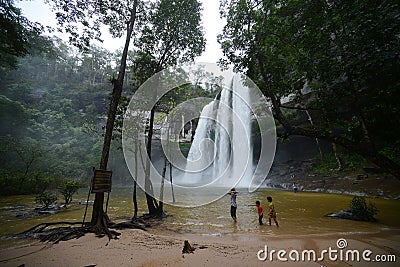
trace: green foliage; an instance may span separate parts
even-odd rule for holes
[[[352,213],[355,217],[356,219],[364,221],[376,221],[375,217],[374,217],[378,212],[378,210],[374,204],[370,202],[367,204],[365,197],[355,196],[354,196],[350,204],[350,209]]]
[[[173,0],[159,0],[152,4],[149,10],[148,21],[142,31],[142,35],[138,41],[138,46],[143,53],[149,57],[147,61],[152,60],[156,62],[152,74],[161,70],[167,66],[172,66],[180,62],[188,62],[193,60],[204,51],[205,45],[205,39],[202,31],[200,14],[201,8],[200,2],[196,0],[183,0],[179,1]]]
[[[19,127],[24,126],[28,126],[30,117],[29,112],[19,101],[14,101],[3,95],[0,95],[0,120],[2,124],[0,128],[0,136],[10,136],[17,137],[19,134]]]
[[[189,153],[191,145],[190,143],[179,143],[179,147],[182,153],[185,157],[187,157]]]
[[[386,145],[382,150],[381,153],[383,154],[394,161],[400,164],[400,141],[398,141]]]
[[[56,203],[57,197],[55,193],[49,191],[45,191],[35,197],[35,202],[40,204],[44,206],[44,208],[48,208],[51,205]]]
[[[55,182],[55,178],[47,173],[35,171],[27,174],[1,169],[0,172],[0,195],[8,195],[31,194],[36,194],[40,193],[49,188],[51,184]]]
[[[27,194],[36,193],[40,193],[52,187],[53,184],[58,182],[58,178],[55,178],[54,176],[47,173],[35,171],[35,172],[31,173],[30,176],[31,177],[28,181],[28,184],[24,192]]]
[[[322,158],[319,157],[318,162],[318,164],[313,168],[313,172],[320,173],[327,173],[334,169],[337,169],[337,163],[335,157],[332,153],[328,154],[324,154]]]
[[[330,141],[334,140],[353,152],[359,153],[378,164],[389,160],[377,157],[388,153],[382,151],[394,141],[399,142],[400,128],[398,121],[400,92],[400,43],[399,2],[394,0],[384,1],[306,1],[292,0],[262,1],[226,0],[221,2],[221,13],[228,20],[219,40],[227,60],[221,63],[233,64],[236,69],[244,71],[256,83],[266,96],[276,100],[274,110],[277,119],[287,124],[296,125],[296,119],[288,116],[286,123],[281,115],[286,109],[279,105],[284,96],[293,99],[288,105],[298,104],[309,109],[314,121],[312,131],[322,138],[334,134],[335,138],[329,137]],[[306,136],[310,131],[297,131]],[[367,153],[376,149],[374,155]],[[376,145],[371,145],[370,140],[374,141]],[[298,130],[288,127],[290,131]],[[391,173],[397,172],[392,169]]]
[[[70,35],[69,42],[80,49],[85,50],[89,48],[91,41],[95,40],[102,41],[101,36],[101,26],[108,26],[110,33],[115,37],[121,37],[126,28],[127,25],[136,1],[123,1],[125,2],[107,0],[97,1],[74,0],[69,1],[59,0],[49,0],[48,2],[54,10],[57,10],[56,17],[59,25],[59,29]]]
[[[31,55],[19,60],[19,68],[0,76],[0,118],[2,122],[0,126],[0,168],[16,173],[15,178],[19,180],[29,181],[29,178],[18,178],[20,172],[26,173],[28,177],[31,172],[48,173],[57,177],[89,177],[91,168],[97,165],[102,143],[101,134],[102,115],[106,112],[106,102],[109,86],[105,78],[113,72],[111,65],[113,55],[103,49],[95,47],[83,54],[67,46],[59,39],[54,38],[50,46],[46,46],[47,50],[40,53]],[[27,193],[23,190],[11,190],[15,192]],[[43,160],[51,157],[51,161]]]
[[[339,156],[343,167],[342,171],[355,171],[360,169],[366,165],[367,161],[359,155],[355,154],[351,154],[346,151],[341,151]],[[322,158],[320,157],[317,158],[317,164],[314,168],[313,171],[317,173],[325,174],[330,172],[333,170],[337,170],[338,167],[336,159],[333,153],[325,153]]]
[[[81,186],[79,182],[70,180],[66,180],[64,183],[58,186],[58,190],[64,198],[64,203],[67,205],[72,202],[72,196],[77,192],[80,187]]]
[[[140,36],[135,43],[136,47],[133,62],[133,73],[137,82],[135,88],[136,88],[153,75],[167,67],[180,63],[193,61],[195,57],[200,55],[204,51],[205,45],[205,40],[200,23],[201,21],[200,15],[201,5],[197,0],[185,0],[181,1],[169,0],[160,0],[152,3],[150,5],[146,22],[141,30]]]
[[[13,0],[0,0],[0,23],[1,27],[0,32],[0,72],[9,67],[13,68],[17,68],[17,58],[24,56],[30,53],[31,44],[34,43],[35,38],[37,39],[42,30],[40,26],[31,22],[21,15],[20,9],[15,7]]]

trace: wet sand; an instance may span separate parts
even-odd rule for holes
[[[379,233],[362,234],[296,235],[283,235],[269,236],[250,234],[234,234],[219,236],[211,236],[195,234],[175,234],[151,230],[146,232],[139,230],[122,230],[119,240],[109,240],[105,237],[97,238],[92,234],[88,234],[81,238],[68,241],[63,241],[57,244],[43,243],[36,241],[28,244],[0,249],[0,266],[19,266],[23,264],[27,266],[367,266],[400,266],[400,231],[394,230],[383,231]],[[313,250],[317,253],[316,258],[320,257],[322,251],[330,249],[337,250],[332,256],[338,256],[338,260],[331,260],[326,252],[322,261],[307,261],[308,253],[303,256],[307,259],[302,261],[302,254],[304,250]],[[373,253],[367,257],[374,261],[376,255],[395,255],[396,262],[367,262],[361,258],[364,250],[369,250]],[[266,245],[270,256],[271,250],[285,250],[286,254],[281,257],[286,258],[287,262],[279,261],[276,251],[273,255],[272,262],[269,257],[264,261],[259,260],[257,254],[260,250],[265,250]],[[356,249],[360,251],[360,261],[353,261],[350,254],[346,262],[346,251]],[[182,254],[184,240],[188,240],[196,250],[190,254]],[[344,238],[347,243],[345,248],[339,249],[336,242],[340,238]],[[299,261],[294,261],[297,253],[288,254],[294,250],[299,253]],[[343,260],[340,262],[340,251],[343,251]],[[264,257],[265,253],[260,253],[260,257]]]

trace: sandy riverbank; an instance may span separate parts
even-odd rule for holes
[[[226,266],[342,266],[400,266],[400,231],[385,231],[378,234],[324,235],[290,236],[259,236],[242,234],[228,235],[213,237],[201,235],[179,235],[163,234],[138,230],[123,230],[119,239],[110,241],[106,238],[97,238],[93,235],[89,234],[81,238],[55,244],[35,242],[29,244],[6,248],[0,250],[0,266],[19,266],[23,264],[27,266]],[[360,261],[352,261],[350,254],[348,262],[337,260],[332,262],[326,252],[323,261],[301,261],[303,250],[315,250],[318,258],[323,250],[331,248],[338,251],[335,255],[340,256],[336,241],[340,238],[345,238],[347,242],[347,247],[342,249],[345,260],[346,251],[356,249],[360,251]],[[288,259],[287,263],[279,261],[275,252],[273,260],[260,261],[257,256],[258,251],[265,249],[266,244],[270,253],[272,249],[279,250],[283,249],[288,253],[282,257]],[[367,262],[362,259],[362,252],[368,249],[373,251],[369,258],[374,259],[375,255],[396,255],[396,262],[387,263]],[[186,238],[197,249],[191,254],[182,254],[183,243]],[[290,258],[296,258],[296,253],[288,254],[295,249],[299,254],[299,261],[295,262]],[[264,256],[263,252],[260,256]]]

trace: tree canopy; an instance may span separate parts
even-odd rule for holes
[[[167,67],[180,63],[193,61],[195,57],[200,55],[204,51],[205,45],[205,41],[200,23],[201,19],[200,15],[201,5],[198,0],[186,0],[182,1],[170,0],[159,0],[150,4],[146,23],[143,27],[137,40],[136,51],[136,56],[134,60],[133,72],[135,77],[140,84],[153,75]],[[150,175],[150,166],[153,130],[155,107],[152,107],[149,120],[149,128],[146,145],[148,157],[146,161],[145,174],[145,185],[146,197],[150,215],[159,215],[163,214],[162,201],[159,206],[153,197],[152,186]],[[157,84],[152,96],[148,96],[151,98],[157,96]]]
[[[228,21],[219,39],[226,59],[221,63],[234,65],[236,69],[243,71],[257,84],[271,101],[274,116],[282,128],[281,135],[300,135],[321,138],[337,143],[351,152],[359,154],[396,176],[400,173],[399,135],[400,131],[396,118],[399,113],[400,85],[400,56],[400,24],[398,18],[400,10],[398,1],[302,1],[294,0],[270,1],[248,0],[222,1],[221,13]],[[315,120],[314,125],[309,126],[299,125],[288,117],[288,112],[296,109],[300,112],[310,111]]]
[[[39,24],[31,22],[23,16],[21,14],[21,10],[15,6],[13,0],[0,0],[0,23],[1,27],[0,32],[0,70],[3,70],[8,67],[15,68],[17,67],[17,58],[29,54],[33,43],[40,41],[41,37],[40,35],[43,29],[43,27]]]

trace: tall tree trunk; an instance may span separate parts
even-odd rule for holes
[[[169,167],[169,173],[171,186],[173,201],[173,203],[175,203],[175,199],[173,186],[172,175],[172,164],[173,160],[171,150],[169,147],[168,152],[168,157],[170,158]],[[170,126],[168,126],[167,133],[167,138],[169,142],[170,136]],[[175,139],[178,143],[179,145],[179,140],[180,136],[178,135],[179,136],[175,136]],[[184,124],[182,128],[184,131]],[[184,121],[183,117],[182,115],[182,120]]]
[[[374,151],[376,150],[375,145],[370,136],[369,133],[364,117],[361,111],[359,111],[359,114],[361,114],[357,116],[360,123],[361,129],[363,134],[363,138],[365,143],[370,151]]]
[[[137,141],[135,144],[135,167],[135,178],[136,180],[138,178],[138,164],[137,153],[139,150],[140,158],[140,162],[143,169],[145,168],[145,165],[143,159],[142,151],[140,148],[140,143]],[[137,218],[138,211],[137,196],[137,183],[134,179],[133,204],[134,202],[134,219]]]
[[[148,157],[146,158],[145,179],[145,190],[146,200],[150,216],[151,215],[157,215],[158,211],[158,206],[155,199],[154,198],[154,193],[150,175],[151,153],[153,133],[154,119],[154,114],[155,112],[153,107],[150,113],[149,128],[147,140],[147,146],[146,146]]]
[[[167,159],[165,156],[164,160],[164,164],[162,172],[162,178],[160,190],[160,194],[159,207],[160,211],[163,210],[163,204],[164,188],[165,180],[167,164]]]
[[[154,197],[154,193],[153,186],[151,180],[151,174],[150,170],[151,158],[152,142],[154,130],[153,129],[154,125],[155,107],[152,107],[150,114],[149,124],[149,128],[147,138],[147,142],[146,147],[148,156],[146,160],[145,177],[145,190],[146,200],[150,216],[158,216],[162,215],[163,211],[163,205],[159,206],[156,199]],[[159,79],[155,83],[154,88],[153,99],[155,100],[157,96],[157,91],[159,84]],[[160,71],[160,68],[157,67],[155,71],[156,73]]]
[[[175,203],[176,202],[174,192],[173,184],[172,169],[172,165],[173,164],[169,163],[169,168],[170,180],[172,193],[173,203]]]
[[[316,143],[320,154],[321,160],[323,156],[322,150],[320,145],[319,140],[318,138],[315,138]],[[309,121],[312,126],[314,126],[314,124],[311,116],[309,112],[307,111],[309,110],[305,110],[306,115],[307,113],[308,119]]]
[[[342,171],[342,163],[340,158],[337,152],[337,147],[335,143],[332,143],[332,147],[333,151],[337,164],[337,169],[338,171]],[[319,151],[321,159],[322,159],[323,156],[321,147],[320,146],[319,139],[317,138],[315,138]],[[308,110],[305,110],[306,113],[308,117],[308,119],[311,125],[314,125],[312,118]]]
[[[118,79],[113,81],[113,91],[111,96],[104,139],[102,154],[100,164],[100,169],[106,170],[108,161],[111,142],[114,124],[117,110],[123,87],[124,77],[126,67],[126,63],[127,57],[131,36],[133,32],[133,28],[136,20],[136,12],[138,1],[139,0],[135,0],[132,7],[130,20],[127,26],[126,40],[119,68]],[[104,209],[104,193],[96,193],[94,203],[91,221],[92,226],[93,226],[100,232],[108,232],[108,228],[106,223]]]
[[[138,212],[137,195],[137,183],[136,181],[138,177],[138,160],[137,156],[138,150],[138,140],[136,140],[135,145],[135,159],[134,157],[135,163],[135,172],[133,194],[134,213],[133,218],[136,219],[137,217]]]
[[[137,183],[135,179],[134,182],[133,196],[134,212],[133,219],[136,219],[138,215],[138,211],[137,194]]]
[[[338,168],[337,169],[338,171],[342,171],[343,169],[342,162],[337,152],[337,147],[335,143],[332,143],[332,147],[333,151],[337,164]]]

